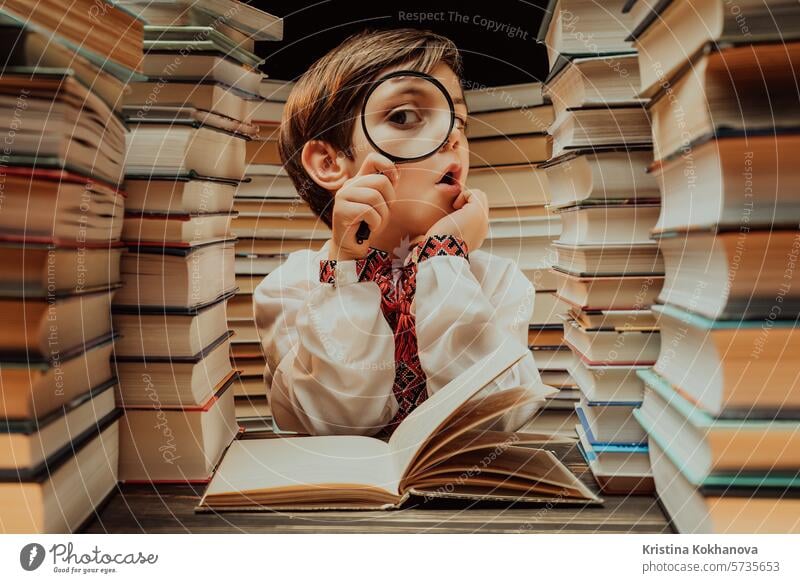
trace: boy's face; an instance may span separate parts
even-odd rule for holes
[[[459,78],[447,64],[439,63],[431,73],[447,90],[454,104],[456,120],[449,141],[438,151],[424,160],[397,164],[398,178],[395,188],[396,200],[390,207],[390,221],[393,226],[412,237],[424,234],[436,221],[455,211],[452,205],[458,195],[464,187],[469,167],[469,153],[467,140],[463,130],[467,117],[467,110]],[[352,164],[353,176],[357,172],[366,157],[374,150],[367,140],[360,121],[354,124],[352,142],[355,159]],[[400,66],[382,71],[378,77],[405,68]]]

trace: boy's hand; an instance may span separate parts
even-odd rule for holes
[[[455,211],[439,220],[427,231],[426,237],[435,234],[448,234],[460,237],[466,242],[469,252],[480,248],[488,234],[489,221],[488,212],[488,200],[486,195],[483,191],[476,189],[464,189],[458,196],[453,204]]]
[[[332,245],[328,259],[346,260],[364,257],[369,250],[369,239],[365,240],[359,245],[356,240],[356,234],[362,220],[366,221],[370,229],[370,237],[382,231],[388,225],[390,204],[395,200],[394,185],[398,177],[396,165],[386,157],[376,153],[369,153],[357,174],[345,182],[335,195],[332,217]]]

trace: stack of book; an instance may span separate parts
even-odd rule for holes
[[[247,432],[274,428],[267,399],[264,373],[266,365],[255,323],[253,304],[253,291],[261,280],[284,261],[289,251],[299,248],[318,248],[330,234],[330,230],[314,214],[308,205],[298,194],[282,165],[275,142],[285,103],[293,86],[292,82],[263,78],[260,85],[260,100],[253,109],[253,123],[259,130],[258,138],[250,143],[245,171],[246,181],[238,186],[233,206],[238,214],[233,223],[233,233],[237,235],[235,269],[238,292],[229,302],[229,327],[235,331],[231,346],[234,365],[242,374],[235,386],[236,417]]]
[[[43,4],[9,1],[0,8],[0,39],[5,62],[0,77],[0,113],[3,148],[0,187],[0,312],[3,325],[0,340],[0,532],[59,533],[77,531],[109,494],[116,490],[118,475],[118,437],[122,412],[115,401],[116,380],[110,359],[114,343],[110,306],[120,280],[121,235],[124,207],[122,184],[127,129],[120,118],[121,98],[127,78],[136,77],[142,50],[142,23],[128,13],[109,4],[102,13],[91,17],[94,2],[78,0],[55,22]]]
[[[772,1],[743,4],[736,14],[721,0],[701,4],[676,0],[641,10],[630,37],[638,50],[642,96],[651,98],[654,156],[652,171],[661,189],[662,209],[653,233],[663,256],[666,280],[653,308],[661,328],[662,342],[654,368],[637,372],[646,385],[643,405],[633,413],[648,437],[650,459],[658,498],[680,533],[800,532],[800,387],[796,359],[800,346],[797,259],[800,254],[800,201],[800,104],[795,82],[800,68],[800,42],[793,41],[800,33],[800,4]]]
[[[119,401],[127,412],[120,433],[120,479],[124,481],[208,481],[223,452],[240,429],[235,418],[233,386],[237,376],[230,359],[230,339],[225,304],[235,292],[233,218],[232,204],[235,191],[244,174],[247,143],[258,129],[250,123],[262,76],[256,67],[262,62],[252,51],[251,27],[263,21],[265,26],[255,39],[280,39],[279,21],[238,2],[170,4],[127,2],[145,21],[144,82],[132,83],[126,95],[124,112],[131,127],[125,169],[128,194],[122,233],[128,248],[121,261],[122,287],[116,295],[113,308],[113,326],[123,337],[113,351],[119,379]],[[206,12],[225,9],[209,25],[201,24]]]
[[[545,82],[545,93],[552,102],[556,117],[548,130],[553,140],[553,157],[543,165],[548,177],[550,208],[559,213],[562,223],[561,236],[554,242],[557,295],[569,308],[563,319],[563,337],[573,354],[568,373],[579,390],[579,400],[573,405],[579,421],[571,429],[578,434],[580,448],[598,484],[605,493],[645,493],[653,491],[646,435],[632,414],[643,398],[643,384],[635,372],[654,363],[661,341],[650,306],[663,281],[663,262],[649,232],[659,217],[659,193],[655,179],[646,173],[652,154],[650,122],[645,100],[639,97],[639,71],[636,53],[627,40],[631,20],[620,12],[625,0],[613,0],[602,5],[576,0],[552,1],[539,33],[539,41],[547,43],[550,71]]]
[[[467,186],[483,190],[489,199],[490,233],[481,249],[515,261],[534,286],[533,312],[529,327],[529,345],[534,354],[543,382],[562,390],[548,401],[537,417],[531,430],[573,435],[573,425],[566,421],[574,415],[572,401],[575,397],[576,389],[566,369],[565,357],[569,357],[569,351],[563,343],[562,325],[559,316],[567,311],[567,305],[554,295],[557,281],[551,272],[553,258],[550,248],[551,241],[561,233],[560,217],[548,208],[548,183],[545,171],[537,167],[539,163],[550,158],[550,138],[546,131],[554,119],[554,110],[543,92],[542,82],[506,86],[472,88],[465,92],[470,114],[466,132],[470,142],[470,170]]]

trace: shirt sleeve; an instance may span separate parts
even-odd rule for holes
[[[492,256],[481,282],[472,271],[466,243],[456,235],[430,235],[411,256],[417,263],[417,276],[414,307],[420,361],[426,373],[429,396],[433,394],[510,337],[528,347],[528,327],[532,315],[535,291],[532,284],[512,261]],[[473,398],[481,398],[497,391],[518,387],[526,387],[536,397],[531,403],[508,412],[500,419],[483,427],[505,431],[516,431],[526,424],[544,404],[545,398],[557,393],[556,389],[543,384],[532,353],[529,351],[523,358],[494,380]]]
[[[257,285],[253,298],[255,317],[261,343],[267,362],[265,377],[268,398],[274,419],[281,429],[316,435],[345,434],[373,435],[389,422],[399,408],[392,389],[395,374],[393,333],[381,310],[381,292],[370,270],[371,263],[368,259],[308,261],[308,252],[294,255]]]

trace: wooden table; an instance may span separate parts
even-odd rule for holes
[[[194,513],[194,509],[206,485],[135,485],[121,484],[118,491],[110,496],[81,530],[90,533],[415,533],[469,533],[473,532],[496,533],[668,533],[673,531],[659,504],[653,496],[615,496],[599,494],[605,499],[603,506],[560,507],[528,504],[466,503],[459,501],[410,500],[407,508],[393,511],[257,512]],[[593,492],[598,492],[596,484],[576,445],[561,445],[549,447]]]

